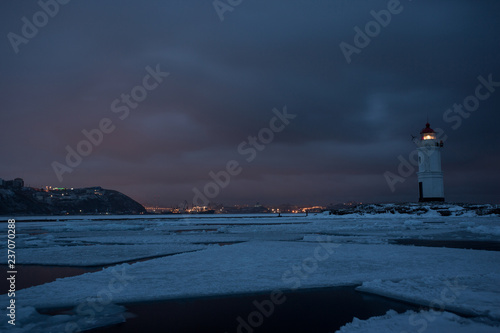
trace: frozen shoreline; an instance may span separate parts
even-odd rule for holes
[[[444,217],[433,214],[421,216],[398,216],[390,213],[375,217],[317,215],[308,217],[260,218],[257,224],[254,219],[211,218],[207,217],[174,221],[146,220],[100,223],[92,221],[26,222],[18,225],[19,249],[33,263],[72,264],[76,265],[90,262],[111,263],[118,258],[125,260],[136,257],[138,248],[145,253],[166,252],[181,248],[186,250],[198,246],[200,250],[135,263],[115,265],[100,271],[61,279],[53,282],[17,291],[16,299],[27,306],[18,308],[19,319],[18,333],[57,322],[85,324],[86,314],[92,309],[95,319],[100,325],[123,315],[123,308],[112,305],[118,303],[143,302],[179,298],[265,292],[272,290],[294,290],[351,285],[359,285],[358,290],[424,305],[439,301],[438,307],[462,313],[468,313],[500,323],[500,306],[494,301],[500,298],[500,253],[492,251],[410,246],[389,244],[388,239],[458,237],[479,240],[495,240],[500,218],[494,216],[484,217]],[[39,317],[34,308],[53,308],[74,307],[77,314],[73,316]],[[226,246],[198,244],[226,243],[239,240],[239,243]],[[5,303],[6,295],[0,295],[0,301]],[[456,287],[455,294],[449,284]]]

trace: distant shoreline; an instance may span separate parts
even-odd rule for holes
[[[326,209],[321,212],[299,212],[295,213],[289,212],[264,212],[260,213],[240,212],[230,212],[232,213],[220,212],[207,214],[202,212],[157,214],[153,213],[127,214],[113,214],[109,213],[87,214],[0,214],[7,222],[7,218],[20,218],[19,221],[56,221],[70,219],[76,220],[90,219],[96,221],[131,220],[144,218],[157,220],[164,219],[214,218],[240,218],[298,217],[327,216],[344,217],[378,217],[404,215],[411,216],[433,215],[446,217],[449,216],[453,217],[466,216],[471,214],[475,216],[500,215],[500,205],[488,204],[440,203],[412,203],[398,204],[391,203],[387,204],[365,204],[346,206],[342,208],[336,208]]]

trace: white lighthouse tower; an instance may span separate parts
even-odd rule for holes
[[[418,173],[417,171],[419,188],[419,202],[436,201],[444,201],[443,173],[441,169],[441,148],[444,146],[442,141],[438,142],[437,140],[435,131],[431,128],[429,123],[426,123],[426,127],[420,132],[420,139],[416,139],[415,142],[417,144],[419,167]]]

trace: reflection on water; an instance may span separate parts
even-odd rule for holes
[[[16,290],[18,290],[54,281],[59,278],[74,276],[83,274],[85,273],[98,271],[102,269],[101,267],[78,267],[56,266],[32,265],[16,265],[17,274],[16,275]],[[8,282],[5,278],[2,282],[1,286],[2,290],[8,290]],[[5,272],[7,271],[7,265],[0,265],[1,269]]]
[[[115,326],[92,330],[93,333],[102,332],[110,333],[117,332],[293,332],[333,332],[356,317],[362,319],[385,314],[390,308],[400,313],[409,310],[419,310],[414,306],[373,295],[369,295],[357,292],[352,287],[345,287],[325,288],[285,293],[286,300],[283,304],[274,306],[272,313],[268,317],[264,315],[260,326],[243,328],[237,318],[239,317],[248,324],[248,318],[253,315],[253,323],[261,317],[256,311],[255,301],[262,304],[269,300],[271,294],[225,296],[143,303],[138,303],[125,305],[130,313],[136,314],[136,318],[130,318],[124,323]]]

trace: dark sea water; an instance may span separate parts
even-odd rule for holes
[[[427,247],[445,247],[449,248],[472,249],[479,250],[496,251],[500,251],[500,241],[486,241],[464,240],[444,240],[440,239],[436,240],[430,239],[396,239],[390,241],[391,244],[406,245],[422,246]]]
[[[22,289],[54,281],[59,278],[74,276],[83,274],[85,273],[98,271],[103,268],[97,267],[79,267],[36,265],[16,265],[16,290]],[[8,282],[5,278],[1,280],[0,287],[3,290],[8,290]],[[6,265],[0,265],[0,269],[5,272],[8,270]]]
[[[356,317],[362,319],[385,314],[390,308],[400,313],[410,309],[418,310],[417,306],[373,295],[356,292],[355,286],[324,288],[285,292],[279,299],[281,304],[272,303],[270,291],[266,293],[195,298],[125,304],[124,305],[133,318],[128,318],[126,322],[119,325],[92,330],[88,332],[236,332],[240,333],[261,332],[333,332]],[[54,281],[58,278],[73,276],[100,270],[103,267],[78,267],[31,265],[18,265],[17,270],[16,289],[18,290]],[[59,314],[61,309],[53,311],[46,309],[40,312],[47,314]],[[7,279],[2,284],[2,289],[7,290]]]
[[[129,313],[135,314],[135,318],[130,318],[124,323],[115,326],[96,329],[90,332],[208,332],[236,332],[240,333],[265,332],[333,332],[356,317],[362,319],[385,314],[388,310],[392,309],[398,312],[404,312],[408,310],[419,310],[416,306],[387,299],[382,297],[356,292],[354,286],[338,287],[313,289],[284,293],[284,303],[269,305],[270,293],[247,295],[238,295],[211,297],[144,303],[124,304]],[[259,310],[256,302],[263,310]]]

